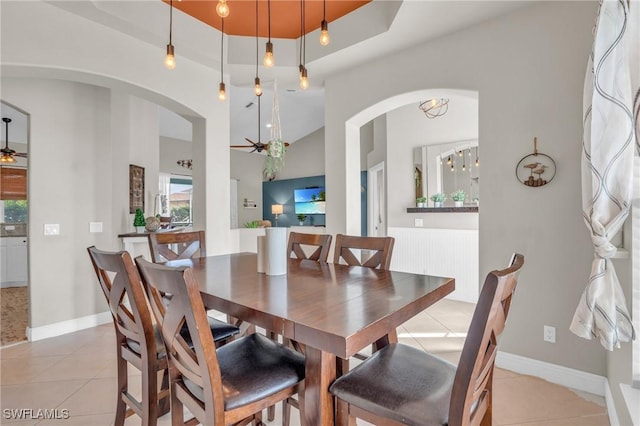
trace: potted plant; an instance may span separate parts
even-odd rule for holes
[[[447,199],[446,195],[443,193],[435,193],[437,194],[433,194],[430,198],[434,203],[434,207],[442,207],[442,203]]]
[[[460,189],[456,191],[452,193],[451,192],[451,197],[454,202],[454,206],[457,207],[462,207],[466,196],[465,192]]]
[[[307,217],[307,215],[303,214],[297,214],[297,217],[299,221],[299,225],[302,226],[303,226]]]
[[[145,221],[144,213],[141,208],[137,208],[135,212],[134,220],[133,224],[136,229],[137,233],[144,233],[145,231],[146,219]]]
[[[418,208],[422,208],[426,207],[426,202],[427,198],[425,197],[419,197],[417,198],[416,199],[416,204]]]

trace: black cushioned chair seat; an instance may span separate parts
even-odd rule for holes
[[[448,419],[451,391],[456,371],[456,366],[446,361],[409,346],[398,344],[392,344],[376,352],[364,362],[334,382],[329,389],[332,394],[349,403],[378,415],[398,421],[404,424],[418,426],[447,425]]]
[[[217,349],[217,353],[224,389],[233,389],[233,392],[225,392],[225,410],[231,410],[264,398],[281,390],[294,385],[304,379],[305,373],[305,359],[303,355],[269,339],[262,335],[255,333],[231,342]],[[204,396],[203,389],[183,376],[184,384],[194,396],[204,402]]]
[[[239,333],[239,328],[222,321],[213,318],[208,316],[208,320],[214,341],[225,340]],[[165,348],[159,329],[154,323],[154,332],[156,339],[156,347],[159,358],[164,356]],[[185,322],[181,330],[181,335],[185,340],[189,347],[193,348],[192,341]],[[136,353],[141,354],[141,349],[139,343],[131,339],[127,339],[128,346]]]

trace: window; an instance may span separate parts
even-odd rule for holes
[[[2,222],[9,224],[22,223],[27,223],[27,200],[5,200],[0,203],[1,204],[0,209],[2,212]]]
[[[171,177],[169,187],[169,212],[172,219],[173,226],[191,226],[193,222],[192,217],[192,197],[193,187],[191,177]]]

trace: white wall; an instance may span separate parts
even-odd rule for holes
[[[238,179],[238,226],[242,228],[245,223],[255,220],[262,220],[262,191],[263,173],[265,157],[264,155],[232,149],[230,156],[230,161],[231,178]],[[243,204],[244,198],[257,202],[257,208],[245,208]]]
[[[229,210],[229,120],[228,103],[216,102],[207,88],[220,77],[216,71],[186,60],[171,72],[164,69],[162,62],[164,44],[155,46],[86,20],[46,2],[1,2],[2,99],[32,114],[29,164],[30,220],[31,327],[38,327],[102,312],[107,310],[86,254],[86,247],[92,244],[107,248],[119,248],[116,235],[132,229],[128,207],[128,164],[145,166],[147,197],[157,189],[158,139],[158,117],[144,99],[158,103],[185,116],[193,123],[194,191],[204,201],[195,211],[196,227],[208,230],[208,252],[212,254],[228,252],[231,245]],[[60,237],[42,237],[43,223],[60,223]],[[103,221],[103,234],[88,234],[89,221]],[[77,81],[104,87],[100,88],[64,82]],[[146,146],[146,141],[155,138],[155,148]],[[123,52],[119,60],[113,60],[114,52]]]
[[[276,180],[280,180],[303,177],[324,175],[325,171],[324,128],[321,128],[290,145],[287,149],[284,168],[277,174]]]
[[[326,100],[325,129],[327,168],[327,190],[333,194],[331,203],[327,203],[327,232],[347,232],[357,227],[357,206],[349,200],[356,191],[356,171],[346,165],[358,155],[352,145],[346,143],[355,131],[346,122],[359,123],[359,113],[373,111],[382,103],[400,94],[426,89],[442,90],[461,89],[477,92],[479,99],[479,138],[482,152],[480,234],[480,274],[505,265],[511,252],[520,251],[526,258],[519,288],[511,310],[509,323],[501,343],[501,350],[600,375],[606,374],[605,354],[596,342],[589,342],[570,334],[568,327],[589,272],[592,255],[589,239],[581,219],[580,192],[580,162],[582,110],[582,89],[597,2],[544,2],[448,36],[352,69],[327,80],[325,87]],[[559,169],[556,179],[549,186],[534,189],[523,186],[515,179],[514,170],[518,160],[531,151],[533,136],[538,136],[540,150],[554,157]],[[410,169],[405,165],[401,170],[389,166],[389,194],[411,185]],[[549,344],[542,341],[543,325],[557,326],[557,344]],[[374,117],[362,116],[360,126]],[[389,140],[388,154],[394,153]],[[401,106],[393,104],[387,111]],[[405,177],[397,177],[401,173],[410,173]],[[434,62],[445,66],[433,67]]]
[[[82,84],[29,79],[2,79],[2,97],[30,114],[29,195],[29,260],[30,282],[30,326],[35,327],[105,311],[106,306],[85,249],[93,244],[106,249],[118,247],[116,235],[120,230],[114,229],[112,215],[113,210],[122,212],[124,205],[114,205],[113,198],[114,194],[113,163],[118,153],[111,144],[110,118],[111,98],[108,90]],[[43,236],[44,223],[60,224],[60,236]],[[89,234],[89,221],[103,222],[103,233]],[[124,153],[127,170],[129,153]]]
[[[177,164],[177,160],[186,160],[193,159],[193,154],[192,150],[193,142],[161,136],[160,135],[159,142],[160,152],[159,171],[163,173],[167,173],[175,175],[184,175],[191,176],[192,172],[190,169],[181,166]]]

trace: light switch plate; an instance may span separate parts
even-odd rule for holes
[[[417,227],[423,227],[423,219],[419,218],[415,218],[414,221],[414,226]]]
[[[103,231],[103,223],[101,222],[90,222],[90,233],[102,233]]]
[[[60,235],[60,225],[58,224],[44,224],[44,236]]]

